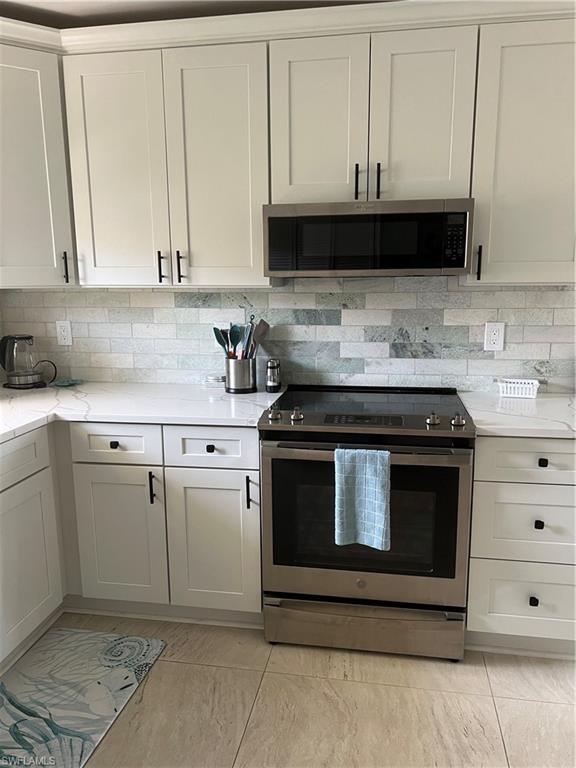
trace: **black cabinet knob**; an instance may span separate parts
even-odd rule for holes
[[[115,450],[119,448],[120,444],[119,445],[119,441],[115,440],[111,440],[109,444],[110,448],[111,449]]]
[[[206,452],[209,453],[214,453],[215,451],[215,445],[211,444],[207,444],[206,447]]]
[[[535,520],[534,523],[534,527],[536,530],[540,530],[544,529],[545,525],[544,521],[540,520]]]
[[[539,458],[538,461],[538,466],[542,468],[544,468],[548,467],[549,463],[549,460],[546,458]]]
[[[534,596],[530,596],[529,601],[529,605],[532,607],[537,607],[539,604],[539,600],[538,598]]]

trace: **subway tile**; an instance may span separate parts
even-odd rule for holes
[[[541,342],[539,343],[527,343],[505,344],[504,350],[500,351],[495,351],[494,355],[495,359],[512,359],[516,360],[529,359],[546,359],[550,357],[550,344]]]
[[[415,362],[415,374],[450,374],[465,375],[467,372],[468,360],[450,359],[417,359]]]
[[[217,308],[222,306],[221,293],[209,293],[184,292],[174,294],[174,306],[178,308]]]
[[[340,384],[348,386],[385,386],[389,384],[389,376],[386,374],[373,374],[364,373],[360,374],[341,374]]]
[[[419,387],[431,387],[440,386],[442,376],[429,374],[423,375],[414,375],[390,374],[389,379],[389,386],[396,386]]]
[[[395,309],[392,312],[391,325],[399,327],[430,326],[437,326],[442,325],[443,317],[443,311],[438,309],[411,309],[407,310]]]
[[[551,350],[550,359],[574,359],[576,350],[576,345],[573,343],[551,343]]]
[[[114,369],[110,368],[98,368],[90,366],[70,366],[67,376],[77,378],[83,381],[88,381],[109,382],[114,380]]]
[[[573,326],[576,325],[576,311],[574,307],[569,308],[561,308],[553,310],[554,314],[554,325],[569,325]]]
[[[179,316],[179,312],[182,312],[182,310],[177,310],[173,308],[152,308],[153,316],[152,321],[156,323],[174,323],[178,322]],[[192,312],[196,312],[193,309]]]
[[[417,293],[402,293],[389,292],[385,293],[371,293],[366,296],[366,309],[385,309],[408,308],[415,308],[417,304]]]
[[[25,321],[38,322],[53,322],[66,319],[66,308],[33,308],[25,307],[21,309],[23,315],[22,319]]]
[[[505,330],[505,343],[516,342],[521,342],[524,338],[524,330],[522,326],[514,326],[506,325]],[[484,325],[479,325],[477,326],[470,326],[469,331],[469,342],[484,344],[485,330]]]
[[[205,355],[200,354],[196,355],[177,355],[177,367],[180,369],[188,369],[204,371],[214,371],[223,373],[224,369],[225,361],[224,355]]]
[[[2,317],[3,321],[8,322],[24,322],[24,316],[25,308],[20,306],[7,306],[2,309]]]
[[[364,340],[367,342],[403,342],[410,341],[411,339],[409,334],[399,335],[399,329],[393,328],[388,325],[379,326],[379,325],[372,326],[372,325],[365,326],[362,323],[358,328],[363,332]]]
[[[108,291],[95,291],[90,289],[86,289],[86,305],[90,307],[126,307],[130,306],[130,292]]]
[[[95,353],[90,355],[90,366],[95,367],[124,368],[133,367],[133,355],[130,353]]]
[[[213,328],[212,324],[207,325],[179,324],[176,325],[176,338],[187,339],[195,339],[210,340],[214,339]]]
[[[111,338],[109,342],[110,346],[110,351],[116,353],[131,353],[148,354],[154,351],[154,340],[145,338],[138,339],[132,338]]]
[[[158,354],[170,354],[174,353],[192,355],[192,354],[205,353],[212,354],[215,350],[215,339],[213,345],[205,340],[181,338],[175,339],[159,339],[149,340],[153,345],[153,351]]]
[[[498,321],[513,325],[551,325],[553,318],[553,309],[546,309],[531,308],[527,309],[498,309]]]
[[[164,368],[178,368],[178,358],[176,354],[170,354],[163,352],[162,353],[133,354],[134,368],[149,368],[154,370]]]
[[[482,343],[469,343],[464,345],[452,345],[450,344],[442,345],[441,358],[463,359],[494,359],[494,351],[484,351]]]
[[[269,307],[269,294],[261,290],[261,292],[238,292],[224,293],[221,295],[222,301],[222,307],[234,307],[254,310]]]
[[[155,321],[154,312],[153,308],[135,308],[130,307],[126,308],[112,308],[108,309],[108,320],[112,323],[116,322],[121,323],[150,323]]]
[[[448,309],[444,310],[444,324],[460,326],[465,325],[479,325],[488,322],[497,320],[498,316],[498,310],[494,308],[489,308],[485,309]]]
[[[245,310],[238,308],[198,308],[198,323],[207,323],[219,325],[223,327],[231,323],[236,324],[241,324],[245,322]]]
[[[378,277],[355,278],[344,278],[342,281],[342,290],[346,292],[357,292],[369,294],[375,292],[390,292],[394,290],[394,278]]]
[[[11,321],[3,323],[3,334],[29,334],[35,336],[48,336],[47,327],[45,323],[37,322]]]
[[[317,326],[281,325],[277,325],[270,328],[268,336],[269,340],[295,340],[293,341],[315,340],[317,335]],[[334,340],[326,335],[329,331],[337,331],[341,326],[327,326],[322,328],[322,337],[326,340]]]
[[[348,326],[337,325],[333,326],[325,326],[317,328],[317,338],[322,341],[358,342],[364,341],[364,328],[361,326]],[[273,328],[271,332],[275,330]]]
[[[347,292],[348,293],[319,293],[315,295],[316,301],[316,306],[319,308],[354,309],[362,309],[366,307],[367,298],[364,294]]]
[[[342,280],[338,279],[320,278],[295,278],[294,280],[286,281],[293,284],[293,288],[295,292],[313,293],[317,291],[328,292],[337,292],[342,290]],[[283,285],[282,290],[286,290]]]
[[[440,344],[435,344],[428,342],[409,343],[397,342],[393,342],[390,346],[390,357],[401,358],[441,358],[442,348]]]
[[[176,334],[176,325],[172,324],[137,323],[132,325],[132,335],[136,338],[174,338]]]
[[[472,376],[468,375],[464,376],[452,375],[441,375],[441,386],[457,388],[461,391],[483,391],[492,392],[496,391],[496,385],[493,376]]]
[[[156,382],[161,383],[188,384],[202,384],[205,380],[206,376],[211,372],[204,370],[187,370],[179,369],[175,370],[165,369],[156,371]]]
[[[420,342],[445,343],[452,343],[456,344],[469,342],[469,327],[456,325],[452,326],[441,326],[430,326],[426,328],[416,328],[413,334],[413,341]]]
[[[508,377],[509,376],[520,376],[524,374],[523,362],[516,360],[468,360],[468,374],[473,375],[500,376]]]
[[[398,374],[415,373],[415,363],[414,359],[393,358],[379,358],[377,359],[366,359],[365,369],[366,373]]]
[[[369,310],[342,310],[342,325],[374,325],[389,326],[392,318],[392,311],[383,309],[373,309]]]
[[[72,322],[71,325],[72,338],[83,337],[89,337],[89,324],[80,322]],[[56,329],[55,325],[47,325],[47,331],[48,335],[52,335],[56,336]]]
[[[150,291],[138,291],[130,293],[130,306],[138,308],[140,307],[151,308],[169,308],[174,307],[174,293],[170,292]]]
[[[554,360],[529,360],[519,361],[523,369],[523,374],[533,377],[540,377],[546,379],[561,377],[564,378],[571,377],[574,383],[575,367],[574,360],[566,359],[556,359]]]
[[[424,292],[417,294],[417,307],[422,308],[428,307],[431,308],[458,308],[470,306],[470,295],[462,292],[450,292]]]
[[[396,291],[408,292],[412,291],[425,292],[443,292],[447,290],[447,278],[439,276],[433,276],[429,277],[398,277],[394,278],[395,286]]]
[[[173,312],[176,324],[194,324],[199,325],[199,314],[200,310],[196,308],[177,308],[173,309],[164,309],[163,312]],[[159,313],[160,309],[154,311]]]
[[[109,320],[106,308],[97,307],[66,307],[66,316],[67,320],[88,323],[105,323]]]
[[[112,381],[119,383],[153,383],[157,382],[157,369],[141,368],[116,368],[112,370]]]
[[[25,291],[17,290],[1,290],[1,305],[7,307],[19,307],[23,306],[38,307],[44,305],[44,294],[40,291],[26,289]]]
[[[300,309],[270,309],[262,313],[262,318],[266,320],[270,325],[282,324],[295,325],[339,325],[346,310],[342,311],[338,310]]]
[[[547,341],[552,342],[561,342],[565,343],[574,342],[576,333],[574,328],[569,326],[531,326],[524,326],[524,340],[531,342]]]
[[[365,369],[365,363],[363,359],[356,358],[336,357],[326,357],[320,362],[317,358],[317,368],[320,368],[322,371],[344,373],[362,373]]]
[[[389,356],[389,343],[376,342],[372,343],[368,342],[363,342],[359,343],[353,342],[345,342],[340,344],[340,354],[344,357],[376,358]]]
[[[521,291],[488,291],[484,292],[483,291],[470,294],[472,308],[524,308],[526,305],[526,294]]]
[[[562,291],[542,290],[540,291],[528,292],[526,295],[526,307],[570,308],[574,308],[576,301],[576,293],[572,290]]]
[[[316,296],[312,293],[275,293],[270,295],[269,300],[269,307],[273,309],[289,309],[293,308],[312,309],[316,308]]]
[[[70,292],[66,291],[58,292],[46,292],[43,296],[43,301],[42,305],[46,307],[82,307],[87,305],[87,296],[89,292],[84,289],[81,291],[74,291]]]
[[[130,337],[132,334],[132,326],[128,323],[91,323],[87,325],[89,337],[106,337],[110,338],[119,337]]]

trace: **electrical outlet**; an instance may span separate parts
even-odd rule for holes
[[[484,351],[502,351],[504,347],[504,334],[505,324],[498,322],[488,322],[485,324],[484,347]]]
[[[59,345],[69,346],[72,345],[72,337],[71,326],[70,321],[56,321],[56,325],[57,339]]]

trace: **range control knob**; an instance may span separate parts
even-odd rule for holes
[[[268,420],[273,421],[281,420],[282,416],[280,409],[277,405],[272,405],[268,411]]]
[[[303,414],[300,406],[294,406],[293,410],[290,416],[291,420],[291,421],[296,422],[303,421],[304,418],[304,414]]]
[[[433,410],[428,417],[426,419],[426,424],[430,426],[436,426],[440,424],[440,418]]]
[[[456,412],[454,416],[451,421],[452,426],[457,427],[461,427],[465,426],[466,422],[466,421],[461,414],[462,413]]]

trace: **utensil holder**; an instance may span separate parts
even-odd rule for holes
[[[233,394],[240,394],[253,393],[257,391],[256,382],[256,359],[233,359],[227,358],[225,362],[226,364],[226,373],[225,392]]]

